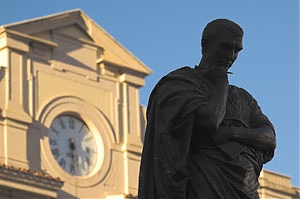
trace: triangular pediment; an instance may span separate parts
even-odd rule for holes
[[[46,40],[53,41],[50,32],[81,40],[100,47],[104,50],[103,61],[118,67],[123,67],[137,72],[145,75],[145,76],[150,74],[151,70],[117,41],[102,28],[89,17],[79,9],[69,11],[47,16],[20,22],[12,24],[5,25],[4,28],[16,31]]]
[[[93,40],[87,32],[81,28],[82,27],[76,24],[72,24],[70,25],[64,26],[56,29],[52,31],[58,34],[61,34],[66,36],[67,37],[75,38],[78,39],[82,39],[88,41],[93,42]]]

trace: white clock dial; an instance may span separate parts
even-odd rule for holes
[[[97,158],[97,148],[96,141],[93,135],[89,130],[87,126],[82,120],[77,117],[70,115],[62,115],[55,118],[51,125],[49,129],[49,140],[50,148],[55,159],[62,169],[72,175],[77,176],[83,176],[88,175],[92,171],[96,164]]]

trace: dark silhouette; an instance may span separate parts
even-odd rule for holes
[[[243,31],[238,24],[226,19],[218,19],[209,23],[204,30],[202,37],[202,57],[199,65],[194,68],[184,67],[171,72],[160,80],[153,90],[150,97],[147,110],[147,124],[139,178],[139,199],[174,199],[181,198],[196,199],[200,198],[211,199],[223,198],[234,199],[260,198],[257,192],[259,185],[258,178],[263,165],[273,158],[276,143],[273,125],[262,112],[255,99],[246,90],[228,84],[228,70],[237,58],[239,52],[242,48]]]

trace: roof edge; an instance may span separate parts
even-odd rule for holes
[[[15,26],[23,24],[26,24],[34,22],[38,20],[46,20],[50,18],[59,17],[64,16],[62,15],[67,15],[78,12],[79,13],[83,13],[83,11],[81,9],[77,8],[78,9],[74,9],[65,11],[57,12],[59,13],[49,14],[44,16],[31,18],[32,19],[27,19],[19,21],[1,25],[2,26],[5,28],[9,28]]]

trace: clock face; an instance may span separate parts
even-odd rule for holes
[[[55,159],[62,169],[63,169],[70,174],[76,176],[83,176],[88,175],[92,171],[96,164],[97,158],[97,148],[96,141],[86,124],[79,118],[75,116],[71,115],[62,115],[55,118],[51,125],[49,129],[49,142],[51,151]]]

